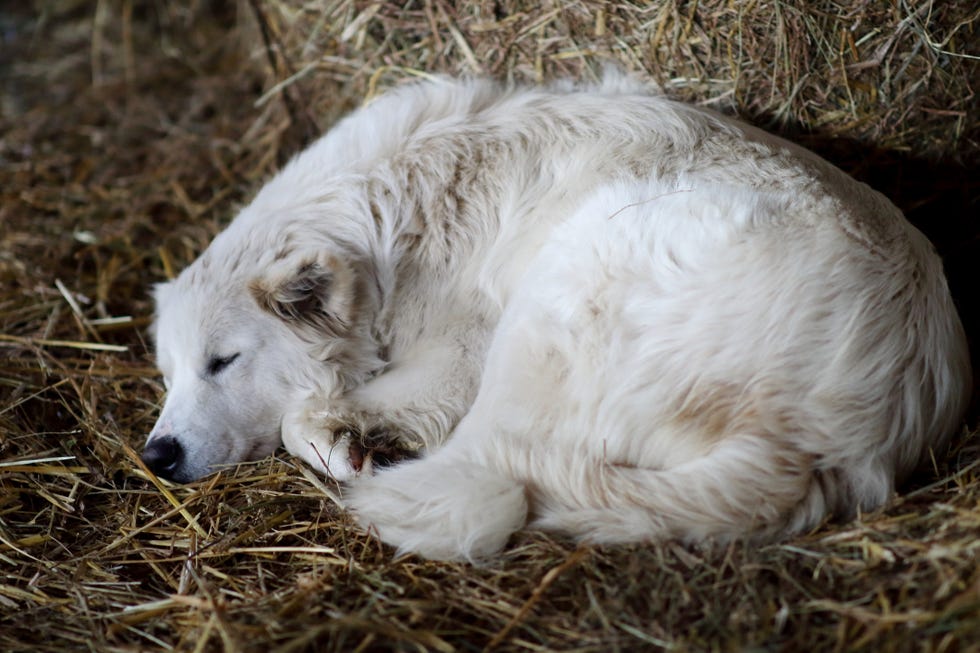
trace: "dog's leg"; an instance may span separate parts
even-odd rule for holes
[[[374,469],[435,448],[442,444],[471,405],[477,390],[487,336],[486,330],[477,320],[467,323],[451,324],[433,336],[424,337],[397,355],[385,371],[361,386],[340,397],[310,396],[288,410],[282,428],[283,442],[289,452],[302,458],[319,471],[342,481],[361,474],[368,474]]]
[[[525,525],[528,511],[527,492],[513,465],[524,455],[529,438],[546,437],[555,412],[562,409],[554,393],[561,394],[562,365],[548,347],[549,329],[545,322],[533,323],[520,319],[523,307],[513,307],[496,334],[489,351],[478,397],[443,448],[420,460],[407,462],[368,478],[362,477],[352,484],[346,499],[359,521],[402,552],[415,552],[429,558],[478,560],[496,553],[505,545],[510,535]]]
[[[569,451],[551,446],[546,433],[538,440],[508,436],[508,418],[499,419],[474,411],[460,426],[470,437],[483,430],[483,437],[453,438],[446,447],[427,458],[410,462],[354,483],[346,499],[359,521],[401,552],[415,552],[429,558],[477,560],[491,556],[504,547],[509,537],[531,520],[532,526],[561,532],[585,541],[603,543],[640,541],[677,537],[694,540],[710,537],[770,536],[778,532],[795,532],[813,526],[840,502],[841,481],[833,471],[817,471],[812,456],[767,435],[733,435],[704,455],[671,467],[653,468],[605,461],[601,451]]]
[[[362,477],[349,488],[345,501],[363,526],[377,533],[382,540],[397,547],[400,553],[415,552],[432,559],[477,561],[500,551],[513,533],[525,525],[527,513],[525,490],[522,484],[485,466],[468,461],[450,441],[450,446],[422,459],[402,464],[371,477]]]
[[[354,432],[342,430],[351,422],[350,416],[333,416],[324,411],[325,400],[317,395],[312,395],[288,408],[285,413],[281,428],[283,444],[287,451],[303,460],[320,473],[339,481],[349,480],[362,471],[364,460],[355,443]]]

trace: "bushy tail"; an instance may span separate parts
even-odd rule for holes
[[[548,530],[556,530],[590,542],[632,542],[677,537],[687,540],[775,535],[810,528],[841,505],[841,481],[833,471],[814,470],[811,455],[763,437],[733,436],[706,455],[677,466],[659,469],[601,463],[581,464],[574,470],[567,466],[553,474],[542,474],[545,483],[535,485],[534,507],[537,518],[531,525]]]
[[[363,526],[376,532],[383,541],[397,546],[400,553],[413,552],[432,559],[477,561],[497,553],[505,546],[510,535],[526,525],[528,509],[524,486],[519,482],[472,463],[453,460],[438,452],[430,457],[406,463],[371,477],[360,479],[352,485],[345,501]]]

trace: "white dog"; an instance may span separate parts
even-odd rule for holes
[[[970,372],[965,338],[931,244],[884,197],[807,151],[745,125],[614,79],[599,86],[504,89],[487,81],[433,81],[398,89],[355,113],[291,162],[177,280],[158,286],[155,343],[169,394],[143,457],[156,473],[182,482],[208,474],[216,465],[265,457],[281,444],[324,474],[349,483],[345,498],[361,523],[401,549],[436,558],[477,558],[495,554],[527,522],[591,541],[614,542],[670,537],[770,537],[812,527],[828,514],[851,514],[883,504],[903,477],[957,428],[969,397]]]

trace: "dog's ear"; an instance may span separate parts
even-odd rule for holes
[[[355,278],[352,268],[337,256],[319,253],[303,256],[290,256],[274,265],[262,276],[252,280],[249,287],[253,297],[261,307],[297,328],[311,328],[324,335],[343,335],[349,330],[355,318],[356,298]]]

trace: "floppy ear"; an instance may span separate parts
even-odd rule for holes
[[[297,253],[275,263],[265,274],[252,280],[249,287],[254,298],[260,306],[293,326],[311,328],[326,335],[342,335],[349,330],[355,317],[356,301],[355,280],[352,268],[336,256],[321,253],[305,254]]]

